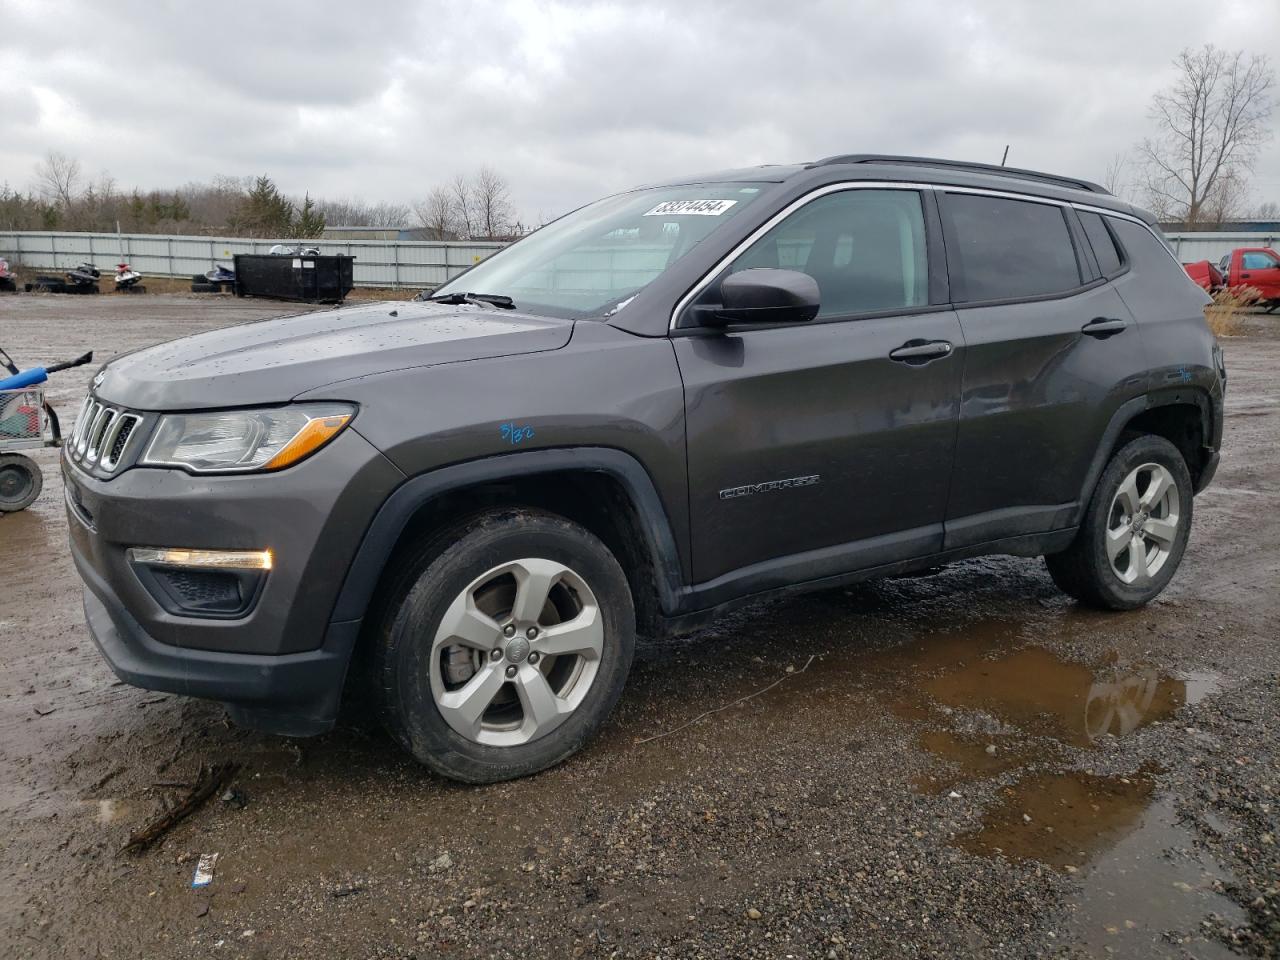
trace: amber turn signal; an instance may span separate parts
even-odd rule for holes
[[[313,418],[296,434],[292,440],[261,468],[267,471],[280,469],[289,466],[311,454],[331,440],[352,419],[349,414]]]

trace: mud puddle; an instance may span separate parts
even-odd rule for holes
[[[1233,930],[1246,925],[1246,913],[1224,894],[1229,875],[1208,856],[1194,848],[1190,834],[1180,823],[1171,798],[1163,796],[1145,805],[1122,825],[1116,816],[1109,817],[1113,830],[1109,846],[1083,875],[1075,912],[1080,941],[1099,956],[1112,955],[1143,960],[1167,957],[1178,946],[1185,955],[1203,960],[1225,960],[1236,955],[1221,940],[1230,939]]]
[[[889,705],[894,715],[922,726],[917,742],[936,762],[935,769],[914,779],[914,790],[960,803],[987,780],[1002,783],[977,829],[954,839],[954,846],[981,856],[1042,863],[1080,879],[1073,919],[1082,943],[1094,956],[1161,957],[1178,948],[1185,956],[1210,959],[1233,956],[1223,942],[1247,918],[1223,892],[1226,873],[1193,850],[1191,835],[1178,824],[1171,801],[1156,794],[1156,769],[1143,769],[1130,776],[1102,776],[1070,766],[1088,766],[1090,756],[1107,738],[1123,738],[1150,724],[1172,720],[1183,707],[1197,703],[1221,689],[1222,678],[1214,672],[1166,673],[1147,665],[1125,665],[1113,649],[1098,667],[1066,660],[1042,646],[1019,645],[1019,628],[992,623],[969,630],[955,642],[932,640],[879,654],[870,665],[874,671],[912,680]]]

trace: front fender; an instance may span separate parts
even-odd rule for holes
[[[541,449],[484,458],[443,467],[408,479],[390,495],[376,514],[350,566],[332,615],[333,622],[356,621],[363,617],[395,545],[415,514],[426,504],[445,493],[515,477],[543,473],[573,471],[604,472],[622,483],[644,523],[645,546],[651,558],[663,613],[674,613],[681,585],[679,555],[671,526],[651,477],[639,461],[619,449],[599,447]]]

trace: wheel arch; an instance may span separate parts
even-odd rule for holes
[[[1215,421],[1214,401],[1206,390],[1197,385],[1156,390],[1123,403],[1113,414],[1103,434],[1083,485],[1075,519],[1078,523],[1088,504],[1101,473],[1116,450],[1135,435],[1154,434],[1169,440],[1182,452],[1196,490],[1202,489],[1202,477],[1209,468],[1218,443],[1219,421]]]
[[[631,585],[641,632],[655,631],[663,615],[674,612],[683,574],[675,536],[655,485],[642,465],[632,455],[613,448],[562,448],[515,453],[452,465],[410,478],[392,493],[376,514],[348,570],[331,618],[335,622],[362,620],[397,552],[459,517],[482,509],[516,505],[542,508],[566,516],[596,534],[618,558]]]

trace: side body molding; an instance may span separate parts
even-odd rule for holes
[[[497,456],[447,466],[409,479],[392,493],[375,516],[348,571],[331,618],[334,623],[362,619],[396,542],[418,509],[437,496],[461,488],[532,474],[571,471],[603,472],[619,480],[626,489],[641,518],[647,549],[652,556],[662,612],[675,613],[682,587],[679,557],[670,524],[658,493],[646,470],[634,457],[618,449],[599,447],[545,449]]]

